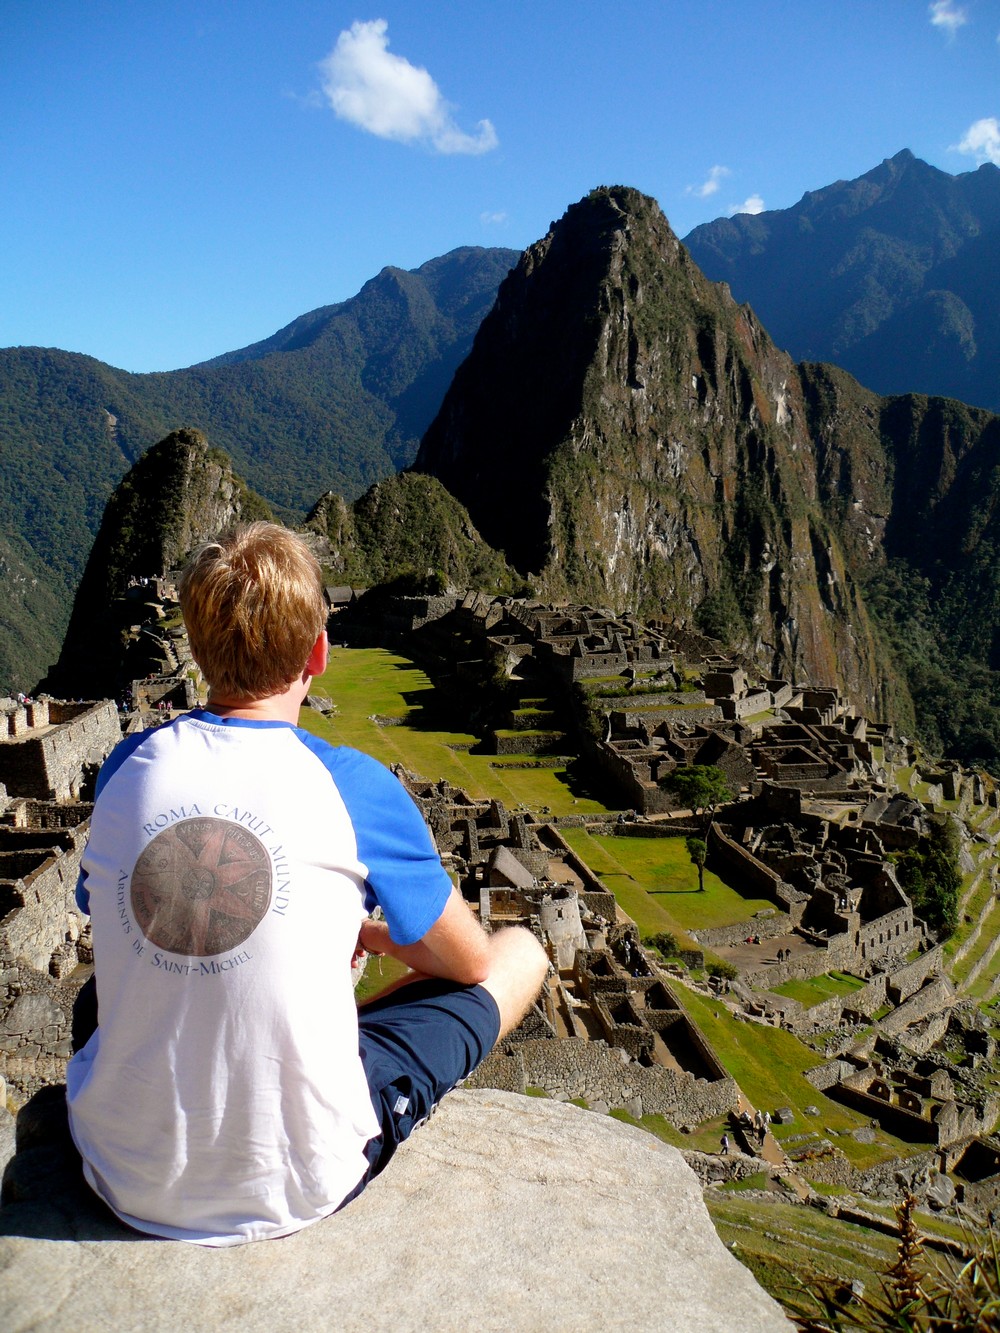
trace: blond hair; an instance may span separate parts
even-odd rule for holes
[[[300,537],[274,523],[256,522],[231,530],[193,552],[179,583],[180,603],[193,655],[209,685],[211,693],[223,699],[258,700],[283,692],[302,672],[327,619],[319,564]]]

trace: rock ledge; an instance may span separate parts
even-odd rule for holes
[[[142,1238],[124,1228],[90,1195],[60,1135],[58,1102],[50,1111],[46,1133],[19,1133],[19,1152],[8,1168],[0,1224],[0,1325],[13,1333],[105,1327],[138,1331],[176,1328],[179,1320],[207,1328],[275,1331],[329,1326],[347,1333],[379,1326],[400,1333],[503,1330],[507,1333],[595,1328],[757,1333],[790,1328],[780,1308],[725,1249],[712,1227],[695,1177],[678,1152],[638,1129],[570,1106],[490,1090],[452,1093],[431,1121],[404,1146],[388,1171],[345,1211],[294,1236],[220,1251]]]

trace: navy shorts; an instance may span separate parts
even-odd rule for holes
[[[370,1165],[357,1186],[346,1196],[340,1208],[358,1195],[387,1165],[401,1142],[430,1115],[439,1101],[479,1065],[497,1041],[501,1024],[495,998],[481,985],[468,987],[437,979],[427,979],[407,984],[358,1009],[360,1053],[381,1131],[364,1149]]]

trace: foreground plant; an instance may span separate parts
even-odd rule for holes
[[[858,1282],[846,1287],[843,1282],[824,1278],[800,1290],[789,1303],[791,1318],[804,1333],[877,1333],[892,1330],[904,1333],[993,1333],[1000,1328],[1000,1252],[992,1225],[986,1233],[968,1231],[962,1256],[928,1260],[914,1217],[917,1200],[908,1194],[896,1211],[900,1230],[896,1262],[881,1279],[881,1290],[869,1297]]]

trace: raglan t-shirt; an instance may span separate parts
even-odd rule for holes
[[[350,964],[363,918],[380,904],[395,942],[417,942],[440,916],[451,888],[420,813],[397,779],[379,763],[352,749],[333,747],[290,724],[221,718],[200,709],[169,725],[125,739],[102,767],[77,896],[81,909],[91,914],[100,1026],[67,1068],[70,1125],[91,1187],[130,1225],[156,1235],[221,1246],[292,1232],[332,1212],[365,1172],[364,1144],[379,1131],[359,1054]]]

